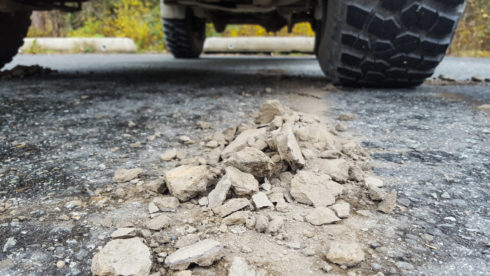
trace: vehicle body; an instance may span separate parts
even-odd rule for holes
[[[433,74],[434,70],[443,58],[455,33],[457,25],[465,6],[465,0],[161,0],[162,19],[167,48],[177,58],[198,58],[202,51],[205,35],[205,23],[212,23],[218,32],[223,31],[228,24],[259,24],[269,31],[277,31],[286,26],[290,31],[297,22],[309,22],[316,34],[314,51],[323,71],[329,80],[337,84],[357,86],[398,87],[410,87],[418,85]],[[22,42],[19,38],[25,36],[28,26],[28,14],[33,10],[59,9],[72,11],[79,9],[83,0],[69,1],[39,0],[0,0],[0,34],[3,38],[9,37],[6,42],[0,44],[0,67],[10,60]]]

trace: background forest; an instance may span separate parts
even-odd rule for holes
[[[159,52],[165,50],[160,18],[159,0],[96,0],[85,3],[81,12],[75,13],[63,13],[58,11],[42,12],[35,12],[32,17],[33,22],[28,35],[32,37],[128,37],[134,40],[140,52]],[[457,56],[471,56],[490,57],[490,0],[468,0],[467,6],[454,41],[448,53]],[[211,23],[207,27],[207,36],[224,36],[228,37],[247,36],[315,36],[308,23],[303,23],[295,25],[293,32],[289,34],[285,28],[276,33],[266,32],[261,26],[245,25],[240,26],[234,25],[228,26],[224,33],[216,33]]]

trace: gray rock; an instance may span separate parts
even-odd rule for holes
[[[119,239],[113,240],[106,244],[92,259],[91,272],[95,275],[130,275],[141,276],[150,274],[152,263],[152,259],[150,250],[143,242],[141,238],[132,238],[130,239]]]
[[[303,156],[300,148],[292,130],[292,126],[289,124],[284,124],[281,129],[277,130],[277,133],[274,133],[274,140],[276,148],[282,160],[284,160],[290,165],[293,170],[302,169],[305,165],[305,160]]]
[[[380,188],[372,184],[368,184],[370,185],[367,185],[367,188],[370,199],[374,201],[380,201],[384,199],[386,197],[387,193]]]
[[[224,218],[222,222],[227,225],[247,225],[252,228],[254,224],[255,226],[255,218],[250,211],[236,211],[238,212],[233,213],[228,216]]]
[[[142,173],[143,173],[144,170],[140,168],[135,168],[133,169],[122,169],[116,170],[114,174],[113,181],[118,183],[123,182],[127,182],[136,178]]]
[[[383,201],[378,204],[378,210],[384,213],[386,213],[388,214],[393,212],[396,206],[397,194],[396,190],[392,190],[391,192],[387,194],[383,200]]]
[[[158,178],[145,183],[145,189],[157,193],[163,193],[166,191],[166,187],[164,178]]]
[[[210,129],[212,128],[212,123],[203,121],[197,121],[196,126],[197,124],[197,127],[203,130]]]
[[[350,209],[350,204],[348,203],[339,203],[331,206],[332,209],[339,218],[345,218],[349,217]]]
[[[263,215],[256,215],[255,218],[255,230],[260,233],[262,233],[266,231],[268,227],[269,223],[269,219],[267,216]]]
[[[214,213],[219,215],[221,217],[225,217],[232,213],[240,210],[250,206],[250,203],[248,199],[244,198],[235,198],[229,200],[222,205],[212,209]]]
[[[354,242],[338,241],[330,243],[330,247],[326,256],[329,261],[338,264],[338,265],[353,266],[363,261],[365,257],[365,255],[361,247],[358,243]]]
[[[349,169],[349,179],[358,182],[360,182],[364,180],[364,176],[363,172],[361,168],[357,166],[351,166]]]
[[[160,211],[175,211],[178,207],[180,204],[178,198],[171,196],[164,196],[162,197],[157,197],[152,200],[152,203],[154,203]]]
[[[255,143],[254,142],[261,139],[265,139],[266,135],[266,128],[261,128],[257,129],[247,129],[242,132],[221,152],[221,156],[223,160],[229,158],[232,154],[237,152],[249,146],[249,142]]]
[[[290,193],[293,198],[297,201],[304,204],[313,205],[316,207],[322,207],[331,205],[335,203],[336,197],[342,193],[343,187],[339,184],[330,180],[330,177],[327,175],[303,170],[297,173],[291,181],[291,188]]]
[[[135,237],[137,234],[137,228],[125,227],[124,228],[120,228],[115,231],[111,234],[111,238],[115,239],[119,239],[130,238]]]
[[[228,276],[255,276],[256,274],[254,269],[248,265],[248,264],[244,258],[236,256],[232,259],[232,263],[228,272]]]
[[[223,245],[215,240],[207,239],[188,246],[184,247],[169,255],[165,260],[165,265],[173,269],[183,270],[187,268],[192,262],[201,266],[209,266],[222,257]]]
[[[159,208],[152,202],[151,201],[148,205],[148,210],[150,214],[153,213],[155,213],[159,211]]]
[[[250,147],[246,147],[240,151],[233,153],[225,162],[226,165],[231,166],[260,178],[265,177],[270,174],[274,165],[272,161],[266,154],[259,150],[255,148]]]
[[[3,252],[7,252],[16,245],[17,242],[15,238],[13,237],[9,237],[6,241],[3,247]]]
[[[198,234],[188,234],[190,235],[181,236],[175,243],[175,247],[178,248],[182,248],[196,243],[199,242],[199,238],[200,239]]]
[[[167,150],[165,153],[161,154],[160,155],[159,157],[161,161],[169,161],[177,158],[178,150],[176,149],[169,149],[171,150]]]
[[[214,178],[214,174],[205,166],[195,166],[183,165],[168,171],[164,172],[164,174],[167,184],[169,190],[172,195],[176,197],[181,201],[186,201],[196,196],[201,192],[205,192],[208,186],[213,182]]]
[[[414,266],[411,264],[407,262],[402,261],[398,261],[396,262],[395,263],[395,264],[399,269],[408,271],[412,271],[414,270]]]
[[[275,215],[271,215],[271,219],[269,223],[268,224],[266,232],[271,234],[275,234],[279,232],[284,224],[284,218],[281,216]]]
[[[281,104],[278,100],[267,100],[261,107],[259,113],[255,119],[255,123],[258,124],[265,124],[269,123],[273,120],[275,116],[287,114],[287,109],[283,106]]]
[[[382,180],[376,177],[370,176],[366,176],[364,180],[364,183],[366,187],[374,186],[380,188],[384,186],[384,184]]]
[[[252,200],[256,208],[259,209],[269,207],[274,207],[274,205],[269,200],[266,194],[262,192],[258,192],[252,196]]]
[[[225,176],[228,176],[228,178],[231,183],[232,188],[235,194],[238,196],[250,195],[254,193],[259,191],[259,184],[255,177],[249,173],[245,173],[233,167],[227,167],[225,170]]]
[[[346,160],[342,159],[315,159],[308,163],[307,169],[311,170],[318,171],[328,174],[332,179],[340,183],[345,183],[349,178],[349,166]]]
[[[305,217],[306,221],[312,224],[317,226],[326,224],[330,224],[341,220],[335,215],[333,211],[326,207],[319,207],[310,211],[308,215]]]
[[[343,132],[347,130],[347,126],[346,125],[342,123],[339,123],[335,125],[335,129],[336,131]]]
[[[315,124],[310,124],[306,126],[295,129],[294,130],[295,135],[299,142],[304,142],[308,145],[311,146],[320,151],[329,150],[337,150],[337,142],[335,137],[324,124],[320,123]]]
[[[146,225],[149,229],[157,231],[167,227],[170,226],[171,221],[169,217],[163,214],[161,214],[149,220]]]
[[[347,113],[343,114],[340,114],[338,118],[338,120],[343,121],[351,121],[355,119],[356,117],[356,115],[351,113]]]
[[[444,192],[441,194],[441,198],[445,199],[449,199],[452,197],[448,194],[450,193]]]
[[[223,204],[231,187],[232,183],[228,174],[225,174],[217,184],[213,190],[208,194],[208,207],[210,208],[214,208],[219,206]]]
[[[207,206],[209,202],[208,203],[208,199],[207,197],[203,197],[198,200],[198,204],[201,206]]]

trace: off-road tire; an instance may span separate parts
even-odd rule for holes
[[[202,52],[205,38],[205,22],[197,18],[190,12],[188,12],[185,19],[163,19],[163,27],[166,45],[167,48],[172,54],[176,58],[194,59],[199,57]]]
[[[324,27],[321,31],[317,57],[324,74],[335,83],[350,86],[399,87],[412,87],[420,84],[433,74],[434,70],[444,57],[454,35],[457,25],[465,6],[465,0],[328,0],[324,12]]]
[[[6,64],[10,62],[17,53],[19,48],[23,45],[23,39],[26,35],[31,22],[30,17],[30,12],[24,12],[6,13],[0,12],[0,69]]]

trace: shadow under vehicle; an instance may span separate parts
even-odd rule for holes
[[[198,58],[202,52],[205,38],[205,23],[212,23],[218,32],[222,32],[228,24],[259,24],[269,31],[277,31],[286,26],[291,30],[296,23],[309,22],[315,32],[315,47],[314,52],[326,77],[334,83],[350,86],[397,87],[411,87],[419,85],[432,75],[435,69],[444,57],[453,37],[465,6],[465,0],[161,0],[162,19],[166,45],[175,58]],[[30,11],[57,9],[68,11],[80,10],[82,0],[0,0],[0,67],[11,61],[22,44],[30,23]]]

